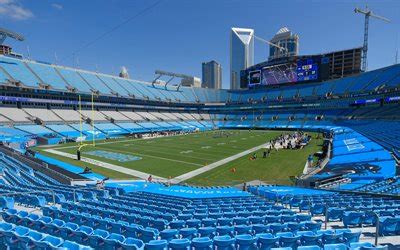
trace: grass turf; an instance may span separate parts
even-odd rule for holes
[[[302,173],[308,156],[309,154],[313,154],[321,150],[323,141],[322,139],[317,139],[316,134],[312,133],[313,138],[307,146],[300,150],[287,150],[271,151],[270,156],[264,159],[262,156],[263,150],[259,150],[256,152],[258,156],[256,160],[249,160],[251,154],[245,156],[219,167],[192,178],[187,181],[188,184],[213,186],[216,185],[234,185],[254,180],[260,180],[272,184],[291,184],[290,176],[296,176]],[[231,170],[235,168],[235,173]]]
[[[98,142],[95,147],[91,146],[87,146],[82,149],[82,156],[132,169],[167,178],[171,177],[175,177],[206,165],[236,154],[251,148],[265,143],[281,134],[281,131],[224,131],[225,135],[216,137],[222,131],[211,131],[181,136],[163,137],[145,140],[131,139],[126,139]],[[53,154],[44,151],[45,149],[52,148],[64,152],[75,154],[78,146],[70,143],[46,148],[40,147],[35,149],[46,155],[82,167],[87,166],[91,167],[93,171],[114,179],[121,179],[132,178],[132,176],[123,174],[118,172]],[[100,156],[95,156],[87,154],[88,151],[99,150],[141,157],[142,160],[122,162],[105,158]]]

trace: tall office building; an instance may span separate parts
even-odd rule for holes
[[[236,28],[232,28],[230,38],[230,81],[230,85],[231,89],[240,89],[240,72],[254,64],[254,29]]]
[[[282,27],[270,41],[272,43],[278,46],[285,48],[286,49],[281,49],[276,47],[272,45],[270,45],[270,54],[268,60],[271,60],[283,57],[296,56],[298,55],[299,49],[299,37],[297,34],[293,34],[287,27]]]
[[[202,87],[205,88],[217,89],[221,89],[222,85],[222,70],[221,65],[217,62],[213,60],[209,62],[203,62],[202,65]]]

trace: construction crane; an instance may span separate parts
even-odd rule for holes
[[[367,61],[368,41],[368,36],[369,22],[369,18],[372,17],[382,20],[386,22],[390,22],[390,20],[386,18],[375,14],[366,6],[366,7],[364,10],[359,8],[355,8],[354,11],[356,13],[365,15],[364,34],[363,52],[362,59],[362,70],[365,72],[367,69]]]
[[[279,49],[286,52],[286,53],[288,52],[287,48],[283,47],[280,46],[269,41],[259,37],[255,35],[253,35],[254,38],[262,42],[266,43]]]

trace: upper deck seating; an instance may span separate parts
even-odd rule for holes
[[[192,89],[196,97],[196,100],[200,100],[198,101],[204,103],[208,102],[207,96],[206,95],[202,88],[197,88],[193,87]]]
[[[69,85],[65,82],[65,81],[56,71],[52,65],[31,61],[27,61],[26,63],[31,70],[42,80],[44,85],[47,85],[51,87],[51,89],[64,91],[68,90]]]
[[[99,78],[94,74],[90,72],[81,71],[77,71],[77,75],[78,73],[80,77],[84,79],[84,81],[90,83],[90,84],[93,88],[95,90],[99,91],[99,93],[104,95],[105,94],[110,95],[112,94],[112,90]],[[119,94],[122,95],[123,93],[123,92]]]
[[[156,99],[152,92],[149,92],[149,90],[139,82],[135,82],[131,80],[120,78],[115,78],[116,81],[122,86],[128,90],[130,95],[134,96],[135,98],[142,99],[156,100]]]
[[[183,96],[185,96],[186,100],[188,100],[190,102],[195,103],[199,100],[195,94],[194,93],[193,89],[188,87],[181,87],[180,90]]]
[[[365,88],[373,82],[374,80],[379,78],[383,71],[381,70],[376,70],[360,75],[353,78],[353,81],[346,90],[346,91],[350,93],[357,92]]]
[[[381,75],[372,81],[369,85],[365,87],[364,91],[369,91],[374,90],[379,87],[392,88],[399,87],[400,83],[400,64],[391,67],[385,68]]]
[[[66,82],[67,82],[69,86],[71,86],[81,92],[91,93],[95,88],[94,88],[79,75],[75,69],[57,66],[55,68]]]
[[[28,87],[38,88],[40,83],[42,83],[40,79],[33,74],[26,66],[23,60],[21,60],[5,56],[0,56],[0,67],[4,70],[3,74],[6,75],[6,79],[11,79],[7,75],[11,76],[15,81],[19,81],[20,82],[24,85]],[[5,80],[3,77],[3,81]]]
[[[111,91],[116,93],[121,96],[128,97],[129,95],[129,91],[125,88],[122,86],[121,86],[119,82],[114,79],[117,77],[112,77],[108,75],[101,74],[97,74],[97,77],[107,85],[111,90]]]

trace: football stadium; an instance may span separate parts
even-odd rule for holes
[[[35,59],[18,49],[29,44],[35,33],[31,32],[26,37],[15,28],[0,27],[0,249],[62,249],[237,250],[335,250],[400,249],[400,64],[389,62],[385,61],[383,67],[367,68],[375,57],[368,57],[368,30],[375,31],[369,22],[395,23],[397,17],[375,12],[373,8],[353,6],[355,19],[362,19],[364,25],[355,31],[365,36],[356,46],[304,54],[299,52],[299,35],[284,27],[268,39],[259,37],[254,29],[231,26],[226,32],[230,43],[224,45],[229,52],[229,77],[222,82],[222,65],[214,60],[202,63],[202,79],[192,75],[152,68],[155,77],[140,81],[124,67],[116,74],[89,69],[62,61],[46,62],[36,54]],[[85,49],[120,28],[132,25],[151,11],[173,3],[161,0],[152,4],[146,1],[136,3],[142,11],[130,13],[131,17],[86,44]],[[7,15],[16,22],[27,1],[0,1],[0,19]],[[267,46],[269,56],[263,59],[254,48],[257,43]],[[53,3],[54,11],[67,11],[65,5]],[[387,1],[388,8],[400,10],[399,3]],[[26,19],[37,17],[24,8]],[[43,38],[51,45],[53,37]],[[72,34],[62,39],[75,39]],[[30,28],[26,20],[23,27]],[[101,57],[94,57],[101,64]],[[183,68],[186,61],[179,61]],[[115,35],[112,40],[122,39]]]

